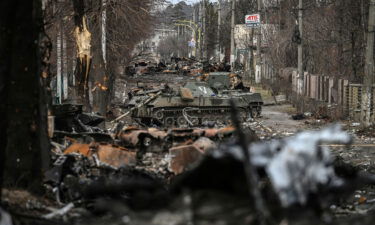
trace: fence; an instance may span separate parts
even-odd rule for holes
[[[360,120],[362,97],[362,84],[354,84],[345,79],[338,79],[334,77],[310,74],[305,71],[304,78],[304,85],[303,96],[297,95],[298,91],[298,75],[296,69],[287,68],[280,71],[281,78],[289,80],[292,86],[292,92],[295,97],[290,99],[294,104],[300,102],[300,98],[303,97],[312,102],[312,105],[321,105],[334,107],[338,111],[340,112],[341,116],[358,121]],[[370,109],[371,118],[371,122],[375,122],[375,85],[372,90],[372,96]]]
[[[346,111],[346,114],[351,118],[357,120],[359,120],[361,115],[362,92],[363,88],[362,85],[358,84],[349,84],[348,86],[347,84],[345,91],[345,95],[346,99],[344,107]],[[373,87],[372,90],[372,97],[370,106],[369,111],[370,109],[370,121],[375,122],[375,113],[374,109],[375,101],[374,94],[375,96],[375,87]]]

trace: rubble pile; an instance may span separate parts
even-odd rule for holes
[[[232,113],[233,126],[228,127],[218,124],[209,128],[167,128],[131,126],[116,121],[114,128],[107,130],[99,128],[103,120],[99,115],[83,114],[79,106],[67,105],[56,110],[56,124],[52,141],[52,168],[45,173],[44,185],[46,192],[46,197],[56,203],[54,207],[35,203],[33,207],[44,211],[33,221],[43,221],[47,224],[65,223],[70,224],[242,224],[303,224],[342,223],[334,217],[341,215],[357,215],[361,213],[370,213],[375,196],[368,187],[375,184],[375,177],[345,162],[334,158],[330,146],[350,146],[353,137],[342,130],[340,126],[333,126],[317,131],[300,132],[294,135],[277,132],[255,119],[239,123],[235,109]]]
[[[248,100],[243,91],[228,88],[219,79],[240,81],[229,73],[215,73],[208,77],[202,73],[206,71],[217,70],[219,65],[208,67],[197,62],[176,59],[175,65],[155,65],[149,62],[137,62],[137,69],[127,68],[134,77],[128,88],[127,102],[134,102],[131,108],[120,107],[128,111],[120,115],[113,115],[112,120],[107,122],[102,115],[84,113],[81,105],[66,104],[53,107],[55,119],[52,141],[52,167],[45,173],[44,186],[47,198],[53,204],[35,200],[27,204],[28,209],[39,210],[32,219],[28,213],[15,219],[15,224],[134,224],[140,225],[183,224],[329,224],[351,224],[353,217],[362,214],[372,215],[375,196],[374,186],[375,182],[372,152],[368,149],[353,145],[353,137],[336,125],[320,130],[293,133],[290,129],[282,130],[277,128],[278,124],[271,125],[262,121],[260,104],[248,115],[240,115],[242,107],[236,107],[233,100],[228,103],[228,111],[208,111],[209,118],[200,124],[193,123],[193,117],[183,110],[184,120],[170,126],[152,122],[146,127],[144,121],[131,118],[132,110],[139,110],[138,114],[149,113],[151,106],[142,107],[163,93],[168,95],[173,88],[180,88],[182,81],[190,80],[197,69],[200,79],[204,78],[216,88],[206,102],[220,102],[212,95],[239,95],[243,101]],[[9,215],[0,208],[0,225],[11,224]],[[181,74],[172,78],[167,74],[155,74],[163,70]],[[219,121],[215,113],[226,116],[226,122]],[[370,216],[362,220],[362,224],[372,224]],[[303,119],[312,115],[295,115],[295,120]],[[366,144],[371,145],[374,140],[367,137]],[[187,93],[180,98],[192,99]],[[341,216],[351,217],[340,221]],[[155,119],[161,115],[154,113]],[[139,83],[140,76],[145,78]]]
[[[183,172],[202,157],[209,150],[216,147],[216,143],[220,143],[232,137],[234,133],[234,128],[229,127],[217,128],[172,128],[168,129],[148,128],[125,126],[122,122],[109,131],[105,131],[98,128],[93,127],[94,123],[87,122],[96,119],[86,115],[86,119],[84,123],[74,123],[82,117],[81,111],[76,111],[72,110],[64,117],[58,117],[58,123],[55,127],[54,135],[52,139],[53,149],[56,159],[55,166],[61,166],[66,159],[72,155],[77,159],[77,154],[88,158],[92,165],[97,167],[106,166],[114,169],[118,169],[124,167],[135,167],[152,173],[162,178],[167,178],[172,174],[176,175]],[[86,127],[86,129],[65,129],[72,124]],[[63,108],[81,108],[78,106],[72,105],[68,105]],[[96,121],[95,125],[100,124]]]
[[[129,224],[184,224],[193,219],[198,224],[260,224],[260,218],[253,216],[258,214],[254,197],[262,199],[265,203],[265,209],[271,213],[263,219],[277,225],[282,221],[302,221],[306,224],[319,224],[334,220],[333,213],[327,221],[327,215],[321,212],[342,212],[337,207],[343,199],[365,185],[375,185],[375,180],[372,175],[357,172],[347,165],[336,164],[327,145],[332,144],[340,144],[349,145],[353,138],[336,125],[319,131],[303,132],[291,137],[249,143],[247,150],[251,161],[247,161],[242,148],[238,141],[231,139],[224,143],[218,144],[209,139],[216,131],[206,132],[199,130],[194,133],[204,132],[207,137],[200,136],[195,141],[191,140],[192,132],[187,138],[185,130],[177,130],[161,135],[163,131],[151,130],[151,134],[158,131],[160,136],[177,140],[188,140],[182,145],[170,148],[168,154],[159,154],[160,148],[156,151],[146,151],[138,160],[142,162],[133,166],[129,164],[118,167],[98,162],[98,158],[83,156],[88,152],[98,150],[99,146],[91,147],[96,150],[80,150],[81,154],[74,154],[73,144],[70,148],[69,153],[58,157],[55,163],[54,171],[46,182],[60,203],[64,203],[67,208],[71,202],[76,207],[83,207],[90,212],[94,209],[111,216],[100,219],[111,224],[124,224],[115,218],[126,217]],[[249,186],[245,169],[247,163],[256,167],[259,178],[259,196],[255,196],[249,192],[253,187]],[[162,180],[160,174],[169,173],[168,180]],[[301,216],[288,216],[288,211],[297,212]],[[136,130],[140,134],[150,134],[143,130]],[[128,145],[134,145],[141,140],[129,142]],[[180,168],[187,166],[183,163],[188,163],[187,170]],[[172,167],[173,174],[166,170]],[[234,217],[232,214],[233,210],[238,212]],[[117,209],[112,206],[114,201]],[[122,147],[116,151],[123,151]]]
[[[371,125],[373,126],[370,126],[366,128],[363,128],[356,131],[357,135],[366,136],[374,137],[375,133],[375,125]]]

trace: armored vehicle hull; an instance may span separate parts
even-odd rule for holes
[[[224,72],[213,72],[208,74],[208,75],[205,79],[208,85],[218,93],[231,96],[236,97],[244,98],[249,105],[251,109],[251,113],[252,117],[259,117],[261,114],[263,102],[262,98],[260,93],[256,93],[250,92],[250,89],[243,86],[241,77],[234,73]]]
[[[226,124],[230,124],[231,98],[233,100],[238,108],[240,119],[241,121],[245,121],[254,115],[258,107],[261,107],[262,101],[257,104],[250,104],[249,100],[246,96],[242,96],[238,94],[222,95],[217,95],[205,82],[190,82],[179,89],[178,93],[164,93],[156,97],[152,100],[142,105],[142,102],[147,101],[148,96],[135,96],[129,104],[129,107],[136,108],[132,112],[132,117],[147,125],[152,124],[162,125],[168,127],[177,127],[198,126],[206,124],[210,122],[218,122]]]

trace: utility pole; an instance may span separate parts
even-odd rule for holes
[[[249,47],[249,76],[249,80],[250,84],[253,80],[255,80],[254,62],[254,49],[253,51],[254,43],[254,29],[251,29],[250,40],[251,43]]]
[[[258,27],[257,40],[257,49],[256,68],[255,81],[256,83],[260,83],[261,82],[262,66],[261,46],[262,34],[262,25],[261,23],[259,29]],[[257,0],[258,6],[258,12],[261,17],[262,5],[262,0]]]
[[[221,4],[220,0],[218,2],[218,20],[217,37],[217,62],[220,63],[221,61],[221,56],[220,58],[221,53],[220,38],[221,19]]]
[[[196,58],[198,58],[199,50],[199,43],[196,41],[200,38],[196,35],[199,34],[198,29],[196,29],[196,32],[195,30],[193,38],[196,42],[195,43],[196,47],[195,45],[193,52],[193,56]],[[196,6],[194,6],[193,9],[193,23],[196,24],[197,24],[196,13]],[[197,50],[198,48],[198,52]]]
[[[234,67],[235,51],[234,30],[235,32],[235,4],[236,4],[235,0],[231,0],[232,5],[231,8],[231,41],[231,54],[230,59],[231,71],[234,71]]]
[[[204,0],[202,2],[202,6],[203,22],[203,48],[202,48],[203,50],[202,55],[203,59],[207,59],[207,50],[206,45],[207,47],[206,36],[207,36],[206,33],[207,29],[206,31],[206,1]]]
[[[298,24],[299,34],[300,40],[298,44],[298,94],[303,95],[304,85],[304,79],[303,60],[303,0],[299,0],[299,4],[298,9],[299,7],[298,16]]]
[[[199,24],[202,29],[203,27],[203,18],[202,20],[203,15],[202,11],[203,7],[202,6],[202,2],[200,2],[199,5]],[[199,44],[199,59],[202,59],[203,55],[202,52],[203,54],[203,48],[202,41],[203,43],[202,38],[202,34],[198,34],[200,35],[199,39],[201,40]]]
[[[62,103],[62,99],[63,95],[62,88],[63,85],[62,80],[62,34],[63,36],[62,29],[62,21],[59,21],[58,25],[57,36],[57,44],[56,42],[57,52],[56,50],[57,55],[56,60],[57,58],[57,67],[56,86],[56,102],[54,103],[60,104]]]
[[[180,57],[180,50],[179,46],[180,42],[180,26],[178,26],[177,29],[177,47],[178,45],[177,52],[177,57]]]
[[[362,97],[361,114],[361,118],[362,126],[366,127],[371,125],[370,116],[371,118],[371,110],[372,100],[374,96],[372,92],[374,80],[374,59],[373,61],[374,53],[374,34],[375,28],[374,30],[375,22],[375,0],[370,0],[369,12],[368,25],[367,38],[367,42],[365,60],[366,60],[365,67],[365,75],[363,80]]]

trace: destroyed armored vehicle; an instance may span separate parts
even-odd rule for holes
[[[236,74],[227,72],[210,72],[204,79],[210,87],[218,93],[225,95],[240,97],[246,98],[248,102],[256,102],[261,103],[255,110],[253,114],[255,116],[260,116],[261,112],[261,105],[263,105],[263,101],[260,93],[254,93],[250,92],[250,89],[244,86],[241,77]]]
[[[208,76],[204,78],[207,82],[210,87],[215,89],[218,90],[231,89],[231,80],[230,73],[228,72],[213,72],[206,75]]]
[[[216,93],[206,82],[190,82],[176,90],[161,91],[157,93],[137,95],[133,97],[128,106],[131,111],[132,118],[144,124],[156,124],[168,127],[178,127],[197,126],[213,122],[217,122],[230,124],[230,117],[231,107],[230,100],[233,99],[238,109],[241,121],[245,121],[250,117],[256,116],[260,111],[262,103],[260,95],[256,98],[251,98],[248,96],[230,93],[225,95]]]
[[[233,89],[237,90],[241,90],[248,91],[249,89],[243,86],[242,78],[237,74],[236,73],[224,72],[211,72],[206,75],[206,76],[202,78],[207,82],[210,87],[218,91],[229,90],[233,90]]]

